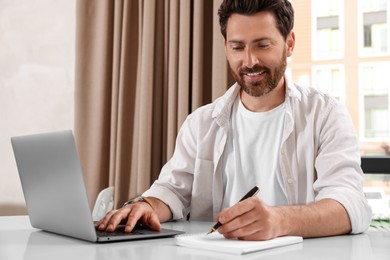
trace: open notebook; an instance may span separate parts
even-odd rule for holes
[[[244,254],[264,250],[288,245],[300,243],[303,241],[303,238],[299,236],[290,236],[278,237],[270,240],[262,241],[246,241],[235,239],[227,239],[217,232],[207,235],[203,233],[201,234],[196,234],[182,235],[176,236],[176,244],[180,246],[188,247],[192,248],[208,250],[233,254]]]

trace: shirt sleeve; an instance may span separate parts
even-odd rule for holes
[[[316,198],[317,201],[326,198],[334,199],[343,205],[349,216],[353,234],[364,232],[368,228],[371,221],[372,212],[363,192],[364,175],[360,166],[360,154],[357,137],[354,130],[352,122],[345,108],[336,101],[332,107],[331,105],[328,111],[323,111],[323,124],[320,131],[319,148],[317,157],[315,163],[315,167],[317,171],[318,177],[314,184],[314,190],[319,193]]]
[[[163,167],[157,180],[153,184],[143,195],[157,198],[164,202],[170,209],[174,219],[181,219],[186,217],[190,209],[191,195],[193,180],[193,176],[195,161],[196,151],[194,127],[190,127],[192,115],[189,115],[183,124],[177,136],[175,149],[172,157]]]

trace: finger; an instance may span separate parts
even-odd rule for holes
[[[278,236],[278,226],[276,221],[272,221],[268,212],[264,212],[264,214],[258,215],[256,211],[254,210],[244,215],[223,226],[222,231],[224,236],[227,238],[237,238],[243,240],[267,240]],[[230,230],[226,229],[224,230],[223,228],[229,227],[229,225],[234,225],[237,224],[237,228],[234,228]]]
[[[110,210],[112,211],[107,212],[105,216],[99,220],[95,222],[95,226],[98,226],[103,223],[107,222],[107,218],[108,219],[117,211],[115,210]]]
[[[151,229],[156,231],[160,231],[161,229],[161,225],[158,217],[156,213],[154,212],[151,213],[153,214],[146,215],[143,217],[142,222]]]
[[[242,228],[242,230],[237,231],[236,236],[239,240],[268,240],[273,238],[277,236],[271,232],[271,229],[264,227],[263,226],[261,222],[255,222]]]
[[[225,213],[226,215],[226,211],[230,208],[225,208],[221,210],[216,216],[216,219],[218,222],[221,217],[222,215],[223,217]]]
[[[257,198],[249,198],[236,204],[231,207],[226,209],[222,211],[217,215],[217,219],[221,224],[225,224],[242,215],[254,209],[256,203],[261,203],[261,201]]]
[[[122,220],[126,219],[132,210],[133,209],[129,206],[127,206],[125,207],[120,209],[115,212],[107,222],[105,230],[109,232],[114,232],[115,230],[122,221]]]
[[[117,211],[118,210],[112,210],[110,211],[100,220],[95,223],[95,227],[97,227],[97,229],[101,230],[105,230],[106,227],[108,222],[111,218]]]
[[[258,213],[255,209],[253,209],[249,211],[222,225],[219,231],[223,235],[228,238],[234,238],[249,235],[255,232],[259,228],[253,229],[247,227],[251,226],[254,222],[258,222],[262,219],[262,215]]]
[[[131,210],[128,215],[126,224],[125,225],[125,232],[131,232],[144,213],[143,214],[143,209],[141,208],[137,205],[133,205],[133,206],[131,209]]]
[[[223,233],[223,235],[227,238],[236,238],[244,240],[253,240],[254,237],[256,237],[256,240],[264,240],[265,236],[267,236],[264,231],[266,231],[261,221],[253,221],[246,225],[241,226],[238,228],[228,232]]]
[[[129,212],[127,220],[125,227],[125,231],[127,232],[131,232],[139,220],[145,225],[151,228],[151,229],[155,229],[160,230],[160,223],[157,216],[152,208],[148,204],[144,203],[139,203],[132,205],[131,211]]]

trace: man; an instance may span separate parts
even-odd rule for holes
[[[155,230],[160,230],[160,222],[188,217],[192,220],[218,221],[223,225],[217,230],[226,237],[248,240],[264,240],[286,235],[299,235],[305,237],[315,237],[364,232],[369,226],[371,211],[362,192],[363,176],[360,166],[360,157],[357,139],[350,119],[345,109],[334,99],[313,89],[295,86],[285,74],[287,57],[292,55],[295,42],[293,27],[293,9],[288,0],[224,0],[219,10],[221,31],[225,39],[226,55],[234,77],[237,82],[218,100],[195,111],[186,119],[178,135],[174,155],[163,168],[159,178],[142,197],[117,210],[111,211],[97,225],[97,229],[113,231],[120,222],[126,221],[126,230],[130,232],[138,220]],[[261,190],[259,196],[236,202],[256,184]]]

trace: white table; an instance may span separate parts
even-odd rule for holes
[[[305,239],[302,244],[293,245],[240,256],[234,256],[226,254],[180,247],[176,246],[174,238],[168,238],[127,242],[119,242],[100,244],[91,243],[80,240],[65,237],[49,233],[32,228],[27,216],[14,216],[10,217],[0,217],[0,260],[43,260],[47,259],[54,260],[70,259],[75,260],[98,260],[135,259],[146,260],[150,259],[157,260],[166,260],[182,259],[186,260],[197,259],[219,259],[223,260],[234,259],[264,259],[281,260],[307,259],[358,260],[390,260],[390,232],[371,231],[358,235],[351,235],[312,239]],[[173,222],[163,224],[164,227],[181,230],[191,233],[207,232],[213,223],[207,222]]]

